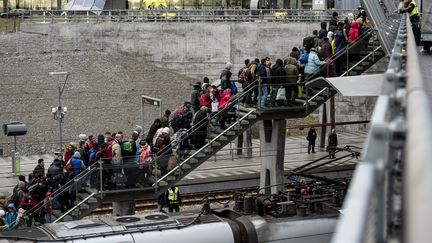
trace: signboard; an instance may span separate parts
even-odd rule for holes
[[[151,97],[143,95],[141,96],[142,100],[142,104],[146,104],[159,107],[161,103],[161,100],[156,98]]]

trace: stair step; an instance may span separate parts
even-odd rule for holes
[[[244,129],[240,126],[242,125],[236,125],[230,130],[235,131],[240,131]]]
[[[188,162],[188,163],[193,164],[198,164],[199,162],[199,160],[195,158],[191,158]]]
[[[169,186],[167,185],[169,184],[165,181],[160,181],[158,185],[159,185],[159,187]]]
[[[222,141],[226,141],[229,139],[225,136],[221,136],[216,140]],[[210,132],[209,137],[213,139],[214,138],[220,135],[215,133],[211,133]]]
[[[213,147],[217,147],[221,146],[221,143],[217,141],[213,141],[215,142],[212,142],[211,146]]]
[[[89,196],[91,194],[87,193],[78,193],[77,196],[77,198],[81,199],[82,200],[83,200]],[[90,198],[85,202],[90,203],[92,203],[90,204],[96,203],[98,202],[96,198],[92,197]]]
[[[81,214],[80,210],[75,210],[71,212],[70,215],[75,218],[78,218]]]
[[[186,163],[184,164],[180,167],[184,170],[190,170],[192,167],[188,164]]]
[[[175,181],[177,178],[175,176],[169,175],[171,176],[167,176],[166,179],[168,181]]]
[[[367,69],[362,65],[358,65],[360,66],[356,66],[353,70],[360,71],[361,72]]]
[[[61,221],[64,222],[73,221],[73,220],[72,216],[68,215],[64,216],[66,217],[63,217]]]
[[[212,153],[213,152],[213,148],[210,146],[209,146],[203,150],[205,151],[203,152],[208,153]]]
[[[236,132],[229,130],[230,131],[226,131],[225,134],[225,135],[230,136],[235,136],[236,134]]]
[[[245,120],[241,120],[240,123],[242,125],[248,125],[251,123],[249,121]]]
[[[253,113],[249,114],[246,118],[247,119],[255,119],[258,117],[254,114]],[[239,111],[238,113],[237,113],[239,117],[245,117],[243,116],[247,115],[248,112]]]

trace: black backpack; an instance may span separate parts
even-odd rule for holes
[[[303,47],[313,48],[315,45],[314,36],[310,36],[303,39]]]

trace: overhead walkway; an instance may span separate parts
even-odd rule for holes
[[[139,187],[135,186],[140,181],[140,176],[136,176],[141,170],[136,163],[125,163],[119,166],[110,166],[95,164],[58,190],[52,197],[57,200],[62,194],[76,195],[75,207],[63,214],[59,211],[54,211],[54,217],[58,220],[68,220],[79,219],[87,215],[104,202],[115,202],[128,201],[136,199],[144,199],[155,198],[177,183],[231,141],[235,139],[256,123],[263,120],[282,120],[306,117],[328,100],[336,95],[339,91],[326,79],[319,76],[327,69],[324,65],[315,75],[308,76],[304,83],[301,95],[296,98],[294,106],[287,106],[269,107],[264,105],[253,108],[247,108],[239,105],[237,113],[237,120],[222,131],[210,131],[207,136],[206,143],[203,147],[196,150],[182,151],[186,155],[178,160],[178,165],[166,174],[161,176],[160,170],[155,170],[146,183]],[[356,45],[349,46],[335,56],[334,61],[344,63],[341,69],[341,76],[356,75],[360,74],[372,66],[385,55],[380,44],[374,37],[373,33],[367,32],[360,37]],[[219,119],[226,114],[230,107],[238,104],[242,99],[256,88],[261,88],[261,83],[258,79],[242,92],[232,98],[227,107],[212,115],[212,119]],[[130,179],[122,185],[110,185],[109,178],[116,171],[122,171]],[[350,61],[350,57],[357,44],[363,45],[368,51],[356,52],[359,62]],[[198,132],[201,127],[207,125],[203,123],[196,125],[188,130],[186,140]],[[177,152],[181,151],[179,143],[174,141],[170,144],[169,148]],[[163,154],[155,158],[153,162],[157,169]],[[34,212],[44,207],[42,203],[29,212]],[[89,188],[81,186],[90,183]],[[297,88],[297,84],[292,87]]]

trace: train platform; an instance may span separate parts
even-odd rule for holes
[[[276,151],[260,151],[260,139],[253,139],[252,144],[252,158],[246,158],[246,148],[243,148],[243,155],[237,155],[234,142],[229,144],[200,166],[180,181],[179,186],[183,187],[183,192],[194,192],[212,189],[221,190],[233,187],[239,187],[256,186],[259,182],[259,178],[261,162],[261,157],[266,156],[270,153],[276,153]],[[298,136],[289,136],[286,138],[285,155],[285,171],[286,173],[300,166],[329,154],[316,145],[316,153],[307,153],[307,145],[306,135],[307,131],[303,131],[304,135]],[[0,157],[0,192],[9,195],[17,182],[17,176],[12,173],[12,166],[11,157]],[[341,177],[345,174],[333,175],[330,173],[344,173],[340,171],[351,171],[360,160],[354,157],[347,157],[318,168],[314,172],[329,176]],[[348,145],[358,147],[354,150],[361,152],[361,148],[367,136],[367,132],[359,131],[357,132],[350,132],[338,133],[338,137],[339,147],[343,147]],[[54,158],[55,154],[22,156],[20,174],[27,176],[35,167],[39,158],[45,159],[45,170],[49,167]],[[340,151],[337,156],[348,155],[346,151]],[[328,159],[324,159],[323,162],[328,161]]]

